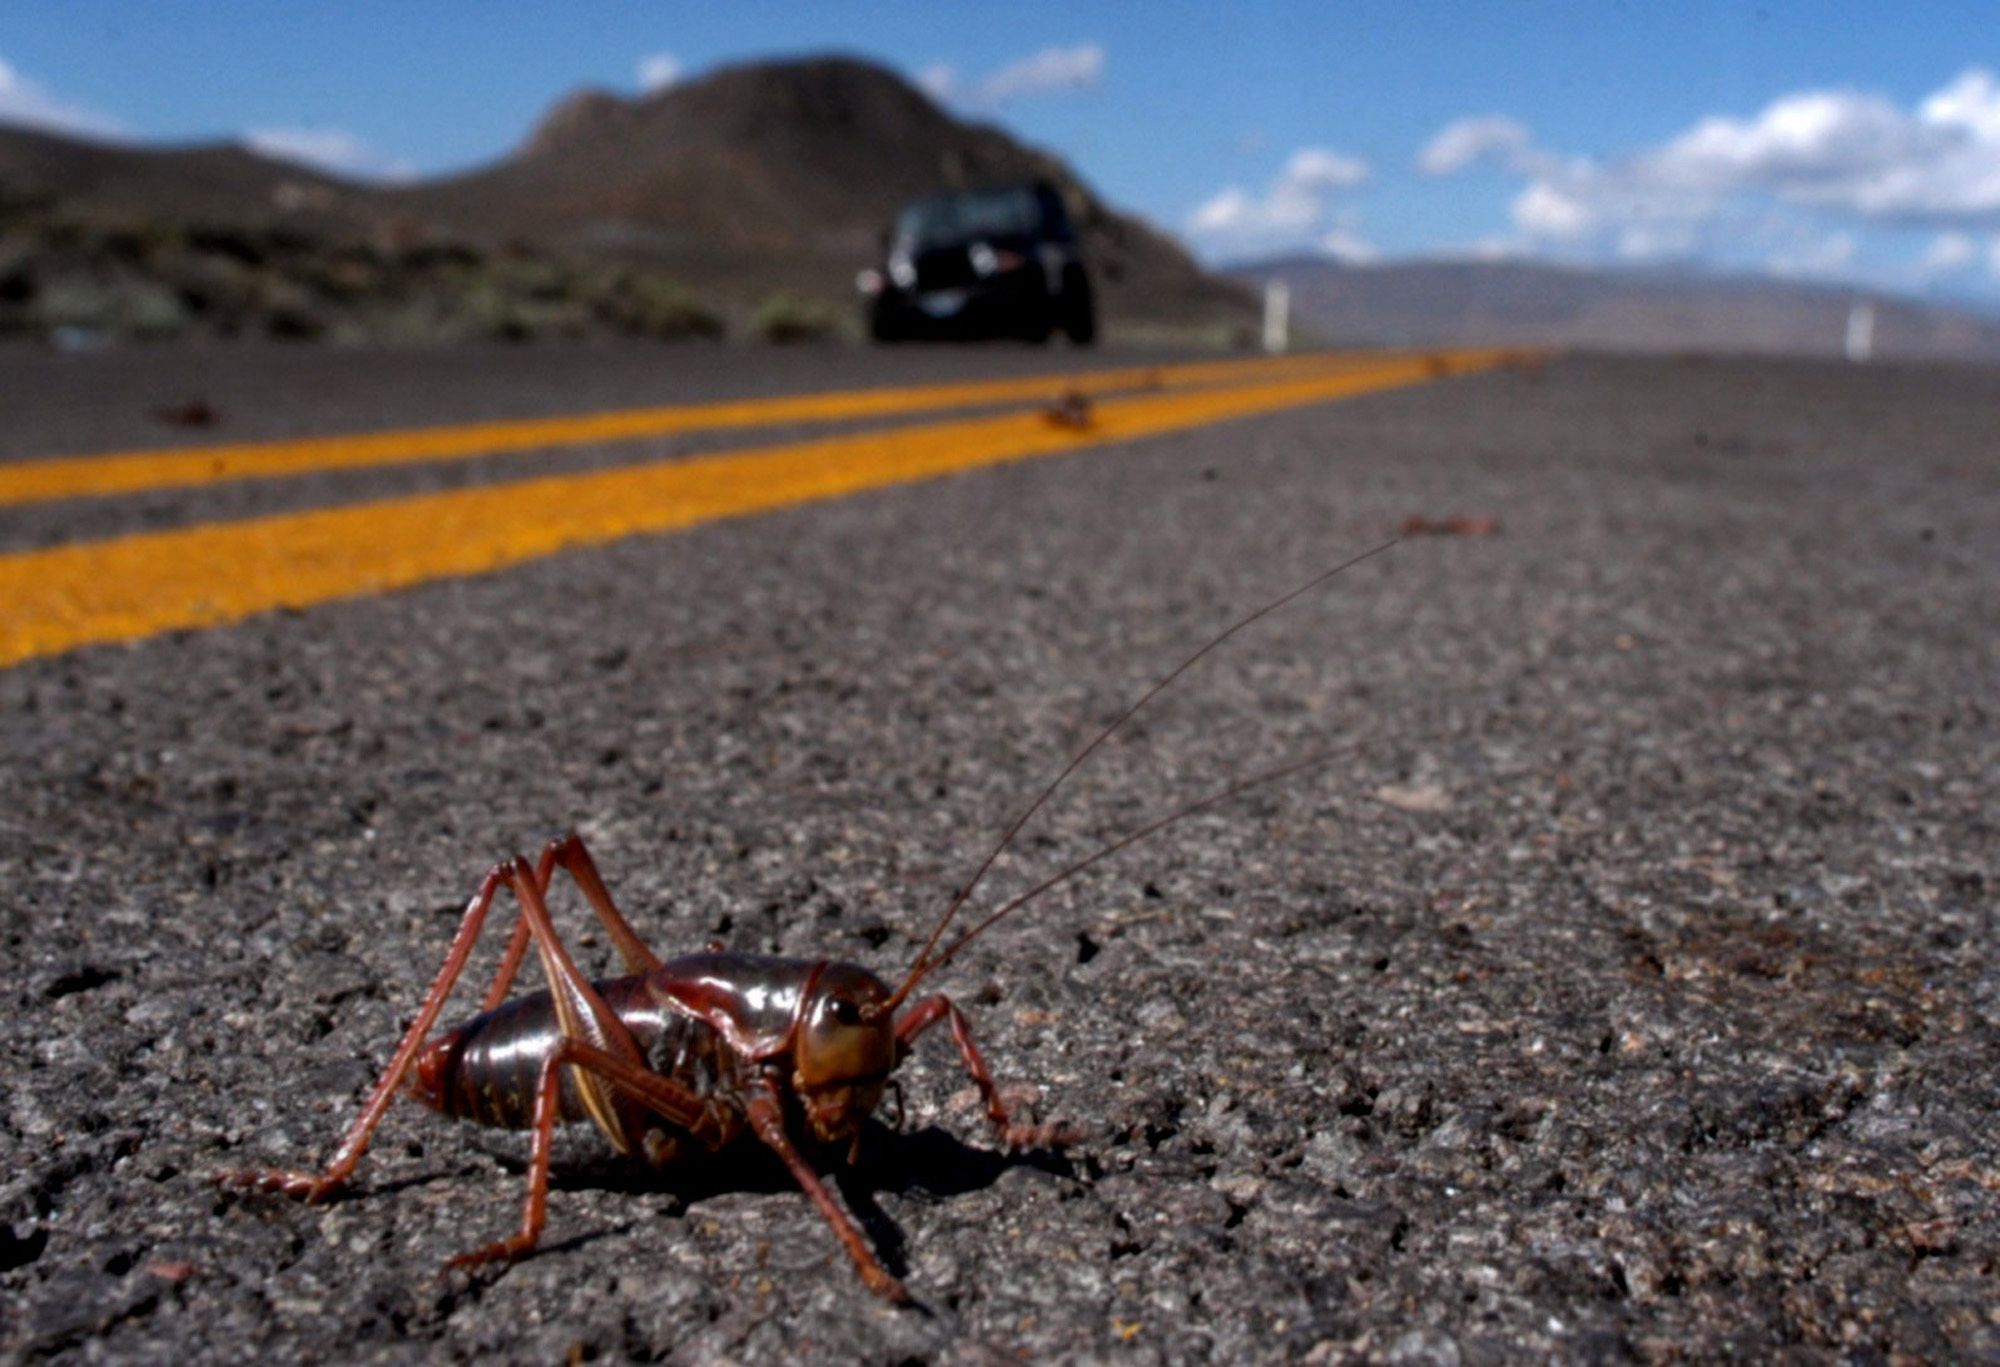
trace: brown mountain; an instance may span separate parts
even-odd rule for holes
[[[516,153],[493,166],[390,196],[404,211],[469,232],[553,248],[617,252],[680,267],[694,287],[735,296],[779,286],[846,300],[854,272],[876,255],[880,236],[904,202],[943,188],[1044,177],[1063,188],[1098,272],[1104,307],[1113,320],[1242,327],[1253,319],[1245,293],[1206,274],[1174,240],[1109,207],[1061,160],[1020,143],[998,127],[957,119],[892,71],[856,58],[828,57],[731,67],[635,100],[596,90],[572,96],[550,112]]]
[[[904,202],[942,188],[1044,177],[1064,189],[1097,273],[1101,308],[1112,330],[1240,338],[1255,325],[1254,302],[1242,287],[1207,274],[1173,239],[1106,205],[1066,164],[995,127],[955,118],[891,70],[855,58],[827,57],[732,67],[642,98],[585,90],[553,108],[513,154],[472,172],[404,186],[363,186],[225,145],[166,149],[97,144],[41,132],[0,128],[0,215],[23,208],[66,218],[276,229],[401,246],[424,240],[463,243],[477,249],[634,263],[667,270],[698,294],[741,313],[778,290],[853,310],[853,275],[877,255],[879,237]]]
[[[1299,325],[1335,344],[1415,346],[1530,342],[1602,350],[1751,352],[1834,356],[1843,350],[1850,308],[1864,297],[1874,308],[1873,349],[1878,357],[2000,360],[2000,320],[1917,301],[1826,286],[1748,277],[1582,270],[1520,261],[1422,261],[1353,266],[1312,256],[1238,266],[1227,273],[1253,287],[1274,279],[1286,281]]]

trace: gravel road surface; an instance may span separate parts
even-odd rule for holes
[[[546,559],[508,572],[29,663],[0,674],[0,868],[10,1062],[0,1129],[0,1353],[12,1360],[985,1360],[1069,1353],[1145,1360],[2000,1359],[2000,738],[1999,373],[1744,361],[1569,358]],[[586,1133],[563,1145],[543,1250],[509,1270],[445,1274],[443,1260],[513,1230],[526,1144],[398,1105],[348,1195],[320,1208],[211,1186],[220,1168],[323,1162],[431,981],[470,889],[494,859],[580,829],[636,926],[663,953],[728,946],[902,968],[948,890],[1068,751],[1230,618],[1423,516],[1497,518],[1496,535],[1416,536],[1233,640],[1110,745],[1000,863],[992,900],[1230,777],[1332,747],[1327,767],[1197,817],[1073,881],[968,950],[940,981],[967,1009],[996,1073],[1087,1134],[1065,1155],[998,1155],[944,1037],[905,1066],[906,1125],[880,1129],[839,1189],[919,1305],[874,1299],[780,1168],[749,1159],[659,1176],[609,1163]],[[8,456],[163,444],[153,407],[199,393],[228,418],[207,440],[1058,367],[1030,352],[754,353],[605,349],[422,358],[293,353],[0,359]],[[576,898],[555,908],[588,966],[612,961]],[[46,541],[45,507],[0,517],[12,545]],[[167,522],[210,515],[196,490],[154,505]]]

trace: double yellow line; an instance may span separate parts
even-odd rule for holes
[[[1163,390],[1379,363],[1383,356],[1354,353],[1251,361],[1211,362],[1022,378],[793,395],[711,403],[185,448],[151,449],[29,461],[0,466],[0,506],[163,490],[226,481],[278,478],[314,472],[448,461],[508,453],[787,424],[849,421],[1050,399],[1066,388],[1092,397],[1127,390]]]
[[[906,412],[1050,396],[1067,387],[1087,394],[1139,389],[1137,394],[1096,401],[1081,424],[1056,421],[1039,409],[826,438],[708,456],[114,538],[0,556],[0,667],[94,643],[136,639],[172,629],[221,625],[272,609],[304,606],[513,565],[561,550],[827,499],[989,465],[1087,449],[1417,382],[1503,363],[1514,352],[1468,351],[1106,372],[1086,376],[788,398],[751,405],[717,405],[189,451],[152,452],[39,463],[42,484],[19,466],[8,489],[106,493],[242,478],[621,439],[708,427]]]

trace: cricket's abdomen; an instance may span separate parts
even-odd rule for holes
[[[409,1073],[409,1091],[426,1105],[447,1116],[494,1128],[525,1129],[532,1125],[536,1090],[545,1064],[562,1040],[552,996],[545,991],[513,999],[426,1043]],[[643,975],[596,982],[593,986],[634,1037],[650,1071],[671,1079],[700,1097],[714,1096],[726,1070],[723,1041],[711,1027],[663,1004],[650,991]],[[560,1121],[567,1123],[587,1119],[571,1068],[559,1073]]]

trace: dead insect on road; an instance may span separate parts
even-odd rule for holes
[[[583,842],[573,834],[550,843],[533,864],[520,856],[497,865],[482,879],[417,1016],[328,1166],[319,1173],[257,1170],[222,1173],[217,1181],[321,1202],[348,1182],[383,1115],[400,1090],[447,1116],[532,1132],[532,1157],[522,1222],[514,1235],[451,1260],[457,1266],[512,1260],[532,1251],[544,1229],[554,1126],[587,1119],[617,1151],[659,1165],[703,1157],[752,1138],[776,1154],[817,1207],[871,1289],[897,1302],[908,1299],[799,1146],[840,1151],[855,1162],[862,1127],[919,1035],[945,1022],[1000,1142],[1010,1148],[1053,1147],[1077,1137],[1068,1127],[1020,1121],[1004,1100],[959,1008],[942,993],[911,999],[916,988],[993,925],[1094,864],[1195,812],[1323,761],[1319,755],[1237,782],[1135,830],[1006,902],[940,949],[946,932],[1001,853],[1071,774],[1161,690],[1236,633],[1351,566],[1388,549],[1385,544],[1328,571],[1230,626],[1151,688],[1080,751],[1018,817],[947,907],[894,990],[868,969],[845,962],[708,951],[662,962],[621,915]],[[627,976],[594,982],[582,975],[554,929],[545,902],[558,867],[581,888],[627,969]],[[520,914],[479,1015],[433,1038],[434,1027],[502,890],[512,893]],[[531,944],[550,984],[549,990],[507,1000]]]
[[[1094,405],[1091,396],[1079,389],[1070,387],[1043,409],[1044,420],[1053,426],[1076,431],[1087,431],[1095,425]]]
[[[214,427],[220,420],[220,412],[204,399],[193,399],[185,401],[164,405],[153,410],[153,416],[161,423],[172,426],[194,428]]]

